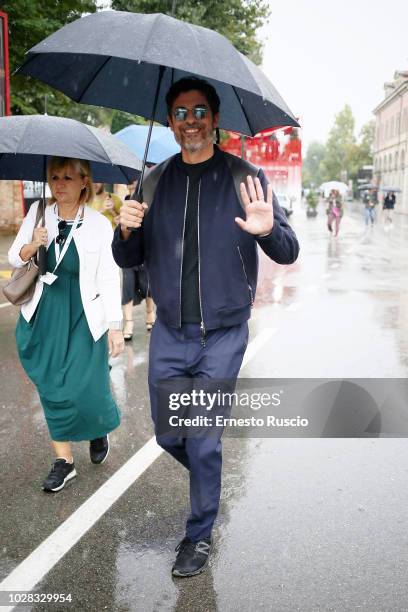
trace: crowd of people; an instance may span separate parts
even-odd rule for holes
[[[344,199],[339,190],[333,188],[325,200],[326,204],[327,224],[328,231],[336,238],[339,233],[341,222],[344,212]],[[362,201],[364,206],[364,222],[366,227],[373,227],[376,221],[378,202],[377,190],[371,190],[364,193],[362,197]],[[392,191],[387,191],[383,198],[382,206],[383,214],[382,218],[385,225],[393,223],[393,213],[396,201],[396,194]]]

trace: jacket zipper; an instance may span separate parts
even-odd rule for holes
[[[244,263],[242,255],[239,246],[237,246],[238,251],[241,261],[244,273],[248,287],[250,295],[251,306],[252,308],[254,304],[252,287],[250,286],[249,282]]]
[[[181,247],[182,251],[181,255],[180,276],[179,302],[179,326],[181,329],[182,321],[182,311],[181,313],[182,307],[182,271],[183,267],[184,249],[184,239],[185,231],[186,217],[187,207],[189,188],[189,178],[187,175],[187,186],[185,203],[184,216],[183,227]]]
[[[206,333],[203,317],[202,301],[201,288],[201,269],[200,246],[200,223],[199,218],[200,202],[201,182],[200,178],[199,184],[198,195],[197,218],[197,225],[198,247],[198,269],[199,291],[199,298],[201,321],[200,328],[201,345],[203,349],[206,345],[205,337]]]

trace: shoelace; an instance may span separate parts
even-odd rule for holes
[[[196,543],[195,550],[197,552],[199,552],[203,554],[208,555],[210,551],[210,544],[204,541],[200,541]]]
[[[175,548],[176,552],[182,549],[184,550],[188,547],[193,547],[194,551],[203,554],[208,555],[210,551],[210,544],[202,540],[196,543],[192,542],[189,538],[184,538]]]

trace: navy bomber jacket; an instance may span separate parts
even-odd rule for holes
[[[299,246],[295,233],[289,225],[275,195],[273,197],[274,223],[272,231],[268,236],[261,238],[252,235],[240,229],[233,218],[246,217],[236,192],[230,168],[227,164],[224,153],[216,147],[214,163],[202,174],[198,212],[200,306],[204,331],[240,324],[249,319],[256,290],[258,270],[257,243],[271,259],[280,264],[291,264],[298,258]],[[181,290],[184,226],[187,198],[188,178],[181,164],[181,153],[171,159],[160,178],[150,207],[145,216],[141,227],[132,233],[128,240],[121,239],[120,226],[116,228],[112,245],[113,256],[117,264],[124,269],[145,263],[149,276],[151,293],[157,307],[157,317],[170,327],[181,327]],[[266,196],[267,179],[261,169],[258,175]]]

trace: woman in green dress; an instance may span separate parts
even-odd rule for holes
[[[37,281],[33,298],[22,307],[16,330],[16,337],[19,356],[24,369],[37,388],[45,416],[56,457],[49,474],[43,484],[43,491],[54,492],[61,490],[76,474],[70,441],[90,440],[90,460],[96,464],[104,463],[109,451],[109,433],[120,424],[120,413],[110,390],[108,356],[116,356],[124,349],[119,272],[111,254],[112,228],[107,218],[85,205],[93,198],[92,177],[88,161],[67,158],[52,158],[48,167],[48,179],[52,197],[46,208],[45,227],[34,227],[38,203],[32,205],[9,252],[10,263],[14,266],[22,266],[37,253],[39,246],[47,246],[47,273]]]

